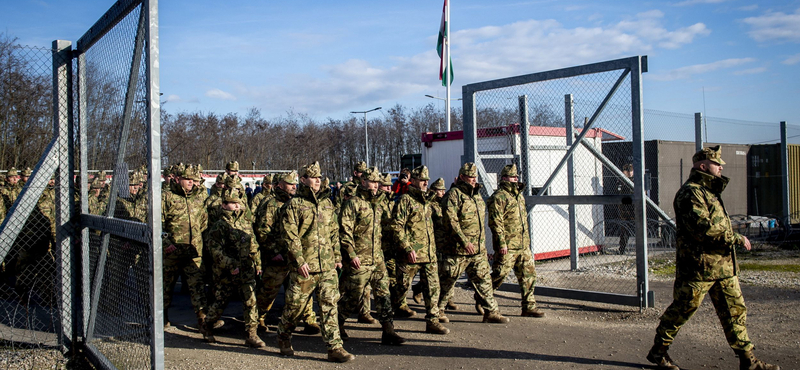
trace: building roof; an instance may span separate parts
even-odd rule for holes
[[[478,138],[484,138],[500,136],[504,136],[512,134],[520,134],[521,129],[519,124],[511,124],[513,125],[478,129],[477,134]],[[464,136],[463,131],[451,131],[447,132],[426,132],[421,135],[422,142],[426,143],[430,143],[438,141],[463,140]],[[529,135],[539,136],[566,137],[566,127],[561,127],[531,126],[529,129]],[[598,128],[592,128],[586,135],[587,138],[595,138],[599,136],[602,141],[613,141],[624,140],[624,137],[604,129]],[[580,132],[580,128],[575,129]]]

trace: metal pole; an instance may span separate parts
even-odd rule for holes
[[[695,120],[695,152],[702,150],[703,146],[703,134],[702,113],[698,112],[694,114]]]
[[[577,232],[576,209],[574,204],[568,204],[568,211],[569,230],[570,246],[570,260],[571,270],[576,271],[579,267],[578,263],[579,256],[577,244]],[[572,94],[566,94],[564,98],[565,100],[566,146],[572,146],[574,138],[574,113],[573,98]],[[574,165],[574,156],[570,156],[567,163],[568,196],[575,196]]]
[[[366,159],[365,163],[369,166],[369,153],[367,125],[367,112],[364,112],[364,116],[365,136],[365,155]]]
[[[649,290],[648,274],[647,237],[646,198],[644,184],[644,147],[643,136],[642,81],[641,76],[643,67],[646,71],[646,62],[639,57],[639,62],[632,65],[631,74],[632,139],[633,154],[634,184],[633,201],[635,217],[635,232],[637,256],[637,283],[638,293],[642,307],[653,307],[652,297]]]
[[[461,163],[474,162],[477,158],[477,136],[476,109],[474,101],[475,97],[475,93],[472,91],[467,89],[466,85],[462,87],[462,94],[463,126],[464,148],[463,154],[461,159]]]
[[[80,176],[81,186],[80,190],[81,208],[81,214],[88,214],[88,139],[87,124],[88,120],[86,66],[86,58],[83,52],[78,57],[78,112],[79,114],[78,127],[80,146]],[[80,336],[86,337],[89,319],[90,299],[91,286],[90,281],[90,240],[89,229],[83,226],[80,228],[81,236],[81,272],[78,278],[81,285],[81,300],[80,319],[76,323],[80,323]]]
[[[527,95],[523,95],[519,97],[519,105],[521,129],[521,158],[520,162],[522,175],[522,180],[525,184],[524,194],[528,196],[532,195],[531,183],[532,179],[531,173],[529,132],[530,133],[529,109],[528,104]],[[531,249],[532,255],[535,255],[534,246],[534,233],[531,225],[534,225],[533,214],[532,209],[528,208],[527,216],[529,228],[528,226],[529,239],[531,244],[527,247]]]
[[[791,228],[790,205],[789,170],[787,136],[787,126],[785,121],[780,121],[780,131],[781,141],[780,145],[781,155],[781,169],[782,175],[781,179],[782,185],[782,209],[783,223],[785,226],[787,231]]]
[[[445,42],[445,67],[446,95],[446,99],[445,103],[446,107],[446,131],[451,131],[450,106],[451,81],[450,76],[452,72],[451,67],[450,42],[450,0],[447,0],[446,13],[446,20],[445,24],[446,28],[445,35],[446,33]]]

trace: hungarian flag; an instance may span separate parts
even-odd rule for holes
[[[449,81],[452,86],[453,79],[452,60],[449,54],[449,49],[445,45],[446,39],[449,44],[448,25],[449,20],[447,16],[448,4],[448,0],[444,0],[443,10],[437,44],[437,52],[440,58],[439,78],[442,82],[442,86],[446,86],[445,74],[449,72]]]

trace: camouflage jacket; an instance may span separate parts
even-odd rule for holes
[[[261,248],[261,252],[265,257],[270,259],[279,254],[286,260],[287,254],[286,243],[280,243],[278,239],[281,237],[280,221],[281,211],[285,203],[289,201],[292,197],[289,193],[279,188],[274,188],[274,196],[271,196],[256,209],[254,226],[257,240]]]
[[[212,192],[204,201],[204,207],[206,208],[208,215],[208,219],[209,225],[214,223],[221,218],[222,210],[221,206],[222,204],[222,199],[221,192],[215,192],[213,189]]]
[[[394,227],[399,249],[406,254],[415,251],[418,263],[428,263],[437,261],[434,228],[432,217],[432,210],[433,197],[424,193],[419,189],[413,186],[409,186],[409,191],[401,196],[396,205],[393,216],[394,222]]]
[[[55,240],[56,226],[55,217],[56,211],[55,206],[55,196],[56,196],[54,187],[48,185],[43,191],[41,196],[37,204],[38,208],[42,214],[47,220],[47,223],[50,228],[50,236],[52,240]]]
[[[275,189],[265,190],[262,186],[262,190],[258,194],[254,195],[250,201],[250,207],[255,215],[257,209],[261,206],[270,198],[274,195]]]
[[[729,181],[727,177],[717,177],[693,168],[688,179],[676,194],[673,204],[676,216],[677,238],[676,278],[691,281],[711,281],[739,275],[734,246],[744,244],[743,237],[732,230],[731,223],[720,196]]]
[[[162,230],[165,235],[163,239],[163,247],[173,244],[178,247],[192,246],[198,256],[202,255],[203,242],[202,235],[208,224],[208,215],[201,194],[205,192],[205,188],[201,186],[196,186],[187,194],[178,184],[173,184],[170,192],[164,194],[162,201]]]
[[[477,183],[475,187],[458,179],[445,195],[443,200],[444,222],[449,231],[449,238],[447,246],[443,252],[455,255],[467,255],[466,245],[471,242],[475,249],[475,254],[486,253],[485,242],[485,215],[486,207],[480,193],[481,185]]]
[[[358,257],[362,265],[375,265],[384,262],[383,250],[381,246],[382,232],[381,222],[384,210],[381,204],[386,196],[380,190],[374,197],[369,190],[359,186],[357,193],[343,204],[340,216],[339,238],[341,243],[342,255],[346,255],[348,260]]]
[[[523,191],[525,184],[521,183],[514,183],[507,181],[501,181],[497,189],[487,201],[487,211],[489,219],[489,226],[493,235],[493,245],[495,252],[503,248],[511,250],[519,250],[530,248],[530,239],[527,212]]]
[[[432,219],[434,226],[434,232],[437,251],[441,253],[446,247],[447,229],[444,223],[444,217],[441,204],[443,198],[436,197],[435,191],[430,191],[430,196],[434,197],[431,203],[432,209]]]
[[[287,250],[290,264],[296,269],[307,263],[311,273],[326,272],[334,269],[336,264],[341,263],[338,235],[338,226],[335,213],[335,209],[329,197],[330,191],[325,189],[316,194],[307,186],[300,184],[297,191],[297,195],[284,205],[284,209],[281,220],[282,238],[287,245]]]
[[[261,270],[261,261],[257,244],[251,223],[247,219],[243,208],[237,211],[223,210],[220,218],[209,227],[207,245],[213,259],[214,267],[219,270],[228,271],[239,269],[253,268],[257,271]]]
[[[97,215],[104,215],[107,208],[107,204],[106,200],[101,198],[100,195],[95,196],[91,191],[87,199],[88,203],[88,209],[90,214]]]
[[[392,200],[393,196],[390,192],[383,192],[383,199],[380,204],[383,210],[381,220],[382,235],[381,242],[382,249],[383,249],[385,258],[393,258],[396,251],[396,242],[394,229],[393,212],[395,204],[397,203]]]
[[[145,223],[147,222],[147,208],[148,206],[146,193],[142,193],[141,190],[137,195],[133,195],[129,198],[118,198],[119,201],[123,208],[117,211],[123,213],[123,218],[133,221]]]

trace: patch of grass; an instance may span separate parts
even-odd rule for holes
[[[649,260],[650,272],[652,274],[662,276],[675,276],[675,264],[674,260],[670,259],[658,259],[654,258]]]
[[[800,273],[800,264],[770,264],[748,263],[740,263],[739,266],[742,270],[759,271],[782,272],[787,272]]]

